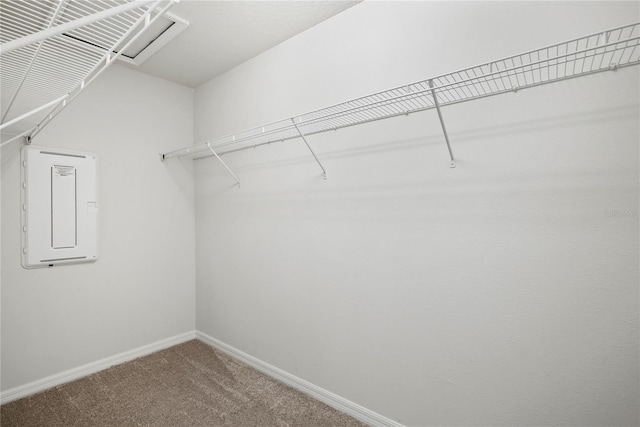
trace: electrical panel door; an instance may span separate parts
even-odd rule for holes
[[[98,257],[98,193],[97,189],[98,161],[96,154],[27,145],[22,148],[21,156],[22,214],[22,265],[26,268],[47,267],[62,264],[70,264],[96,261]]]

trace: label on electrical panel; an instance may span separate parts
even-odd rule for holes
[[[87,202],[87,212],[90,213],[97,213],[98,209],[98,203],[96,202]]]
[[[75,178],[76,172],[76,168],[72,166],[64,166],[54,165],[53,168],[54,173],[55,177],[62,177],[60,178],[66,177]]]

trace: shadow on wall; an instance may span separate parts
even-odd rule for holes
[[[407,184],[400,183],[384,186],[354,187],[338,189],[316,190],[301,189],[282,192],[265,192],[239,191],[227,193],[223,202],[216,204],[216,214],[219,221],[242,218],[247,221],[275,219],[289,220],[294,212],[297,220],[329,222],[335,221],[384,222],[395,221],[401,223],[471,223],[476,221],[527,223],[540,219],[570,225],[576,221],[637,221],[638,211],[628,202],[615,202],[616,197],[637,190],[637,186],[628,185],[623,187],[609,183],[602,184],[614,171],[603,170],[591,175],[577,188],[560,183],[551,189],[545,182],[533,187],[529,184],[534,177],[528,176],[514,183],[504,184],[502,179],[487,179],[462,185],[442,180],[437,182],[424,180]],[[612,197],[611,204],[582,205],[580,201],[596,194]],[[542,198],[549,199],[548,205],[540,207],[535,201]],[[625,174],[632,174],[633,170],[625,170]],[[215,195],[221,195],[222,188]]]
[[[441,133],[415,137],[425,127],[421,119],[409,123],[410,130],[403,135],[384,134],[373,131],[365,133],[366,140],[342,149],[350,139],[358,138],[361,133],[341,135],[341,142],[323,146],[327,151],[319,153],[320,161],[408,150],[408,155],[398,156],[387,171],[378,171],[379,159],[366,163],[356,179],[339,166],[334,171],[343,178],[324,182],[313,165],[308,173],[295,175],[297,184],[288,184],[285,172],[249,177],[245,186],[240,191],[233,185],[214,159],[206,158],[204,162],[213,162],[203,171],[200,195],[206,197],[223,196],[223,202],[216,203],[216,213],[221,217],[228,215],[248,219],[289,218],[293,211],[300,220],[344,221],[356,218],[360,221],[429,221],[442,222],[480,220],[526,222],[539,218],[568,225],[577,220],[594,221],[612,220],[613,215],[606,212],[630,212],[637,215],[637,210],[629,210],[633,201],[627,196],[638,192],[638,180],[620,178],[637,176],[637,164],[631,160],[613,164],[596,165],[597,156],[592,152],[582,161],[566,162],[566,154],[584,142],[579,137],[569,142],[561,155],[551,158],[543,152],[536,158],[535,148],[503,169],[494,167],[500,162],[494,159],[491,165],[475,165],[458,160],[459,167],[454,174],[423,173],[421,168],[406,167],[407,160],[421,162],[422,154],[413,155],[410,151],[429,146],[438,147],[442,169],[448,169],[445,143]],[[581,136],[591,128],[633,121],[638,115],[638,104],[632,104],[610,109],[602,109],[536,119],[521,119],[493,126],[470,126],[459,132],[451,133],[454,146],[481,147],[482,141],[495,141],[490,150],[509,144],[512,153],[520,153],[518,145],[536,143],[540,134],[552,130],[577,129]],[[309,153],[300,148],[295,155],[283,159],[255,161],[256,157],[246,156],[231,168],[241,176],[251,171],[307,165],[314,161]],[[546,140],[547,147],[551,147],[562,140]],[[316,138],[317,144],[310,140],[313,147],[323,147],[321,139]],[[592,199],[598,194],[600,202],[584,203]],[[367,144],[373,134],[378,143]],[[455,121],[455,111],[451,109],[451,122]],[[272,181],[278,185],[268,185],[263,181]],[[590,143],[601,144],[598,139]],[[393,120],[407,120],[401,117]]]
[[[193,183],[194,177],[193,173],[194,169],[193,161],[186,158],[182,158],[178,159],[164,160],[157,159],[163,163],[170,176],[179,188],[179,193],[188,198],[191,202],[193,201],[194,193]]]
[[[530,133],[558,129],[569,128],[586,124],[609,123],[638,117],[638,104],[631,104],[612,109],[594,110],[580,113],[529,120],[475,128],[461,131],[451,131],[453,126],[448,128],[450,139],[456,144],[468,143],[483,139]],[[444,146],[445,142],[441,131],[437,128],[437,132],[418,137],[399,140],[387,141],[362,147],[348,148],[322,153],[322,159],[335,159],[387,152],[393,150],[405,150],[428,146]],[[305,155],[281,160],[260,162],[249,165],[244,165],[237,167],[237,171],[247,171],[295,165],[308,162],[310,156]],[[283,144],[287,143],[294,144],[298,143],[298,139],[281,142],[277,141],[275,143]],[[405,117],[398,117],[389,120],[401,120]],[[443,163],[447,155],[443,153]],[[314,140],[309,137],[311,145]],[[234,184],[229,188],[235,188]]]

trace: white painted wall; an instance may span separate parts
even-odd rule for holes
[[[223,157],[242,182],[241,190],[214,159],[196,161],[197,329],[249,354],[406,425],[638,425],[638,330],[639,74],[635,67],[445,108],[444,112],[459,167],[451,170],[435,111],[428,112],[308,138],[329,172],[327,182],[301,141],[281,143]],[[195,95],[195,134],[197,142],[376,91],[639,20],[638,3],[364,2],[199,87]]]
[[[19,154],[17,145],[8,145],[2,151],[2,391],[192,330],[195,325],[195,264],[193,184],[193,171],[180,165],[160,162],[158,153],[172,147],[181,147],[193,140],[193,93],[190,89],[115,65],[82,94],[37,137],[33,144],[95,152],[99,155],[100,225],[100,259],[94,264],[55,267],[50,269],[26,270],[20,267]]]

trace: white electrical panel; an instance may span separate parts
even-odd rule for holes
[[[94,262],[98,257],[98,194],[97,190],[98,160],[96,154],[27,145],[21,151],[22,219],[22,264],[24,268],[50,267],[55,265]]]

